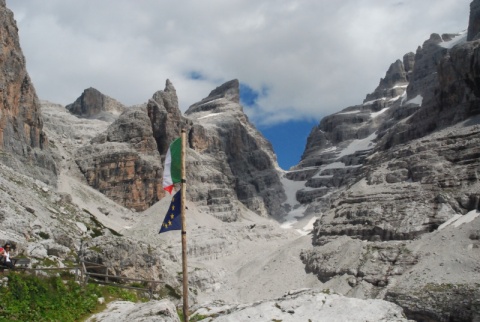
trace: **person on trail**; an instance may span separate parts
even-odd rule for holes
[[[1,264],[6,267],[10,269],[13,269],[13,263],[10,258],[11,243],[6,243],[3,248],[3,252],[1,254],[2,257]]]

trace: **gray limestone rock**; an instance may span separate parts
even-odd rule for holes
[[[43,130],[43,121],[40,108],[40,104],[35,89],[27,72],[25,61],[19,42],[18,31],[12,12],[7,8],[4,0],[0,4],[0,44],[1,48],[0,63],[1,70],[0,77],[0,160],[3,164],[7,164],[22,173],[32,175],[49,184],[56,185],[57,168],[49,147],[49,142]]]
[[[154,138],[156,140],[159,153],[163,156],[166,154],[171,143],[181,135],[182,129],[187,129],[191,126],[191,122],[183,116],[179,108],[176,91],[172,83],[167,78],[165,88],[163,91],[157,91],[147,103],[147,109],[150,120]]]
[[[153,322],[180,322],[180,319],[177,313],[174,303],[168,300],[161,300],[159,301],[155,300],[144,303],[136,303],[125,301],[116,301],[108,304],[105,312],[97,313],[85,321],[89,322],[101,321],[106,322],[128,322],[132,321]]]
[[[370,101],[383,98],[393,98],[403,94],[404,90],[403,86],[408,84],[407,76],[407,72],[402,61],[398,60],[391,65],[386,74],[385,78],[382,78],[378,87],[372,94],[368,94],[364,102]],[[407,55],[405,55],[404,60],[411,64],[411,61]],[[411,69],[411,65],[407,67]]]
[[[285,214],[285,210],[281,205],[286,198],[280,179],[277,162],[271,145],[255,128],[249,121],[238,101],[239,95],[239,84],[237,80],[233,80],[222,85],[212,91],[208,97],[190,107],[185,113],[194,123],[189,134],[189,146],[196,151],[196,156],[206,161],[196,161],[191,164],[195,168],[202,166],[212,169],[208,171],[192,171],[193,182],[203,182],[193,190],[195,200],[202,200],[201,205],[216,211],[221,219],[228,221],[234,220],[238,215],[239,209],[232,201],[232,195],[249,209],[263,216],[269,215],[281,219]],[[212,177],[206,177],[210,171],[218,173]]]
[[[103,94],[95,88],[90,87],[90,88],[84,90],[81,96],[73,103],[66,106],[66,109],[70,111],[73,114],[82,117],[99,119],[112,122],[127,108],[124,105],[112,98]]]
[[[385,301],[377,300],[363,300],[343,297],[336,294],[329,294],[329,290],[319,291],[304,289],[289,292],[282,297],[270,300],[266,300],[248,304],[229,304],[222,301],[204,304],[203,307],[195,307],[196,310],[192,317],[196,315],[208,317],[204,321],[216,321],[220,322],[235,321],[283,321],[287,322],[302,321],[316,321],[320,322],[337,321],[373,321],[380,322],[395,321],[399,322],[404,321],[409,321],[404,315],[401,308]]]
[[[152,130],[150,120],[144,108],[131,108],[122,114],[115,122],[111,124],[105,132],[92,139],[90,143],[79,149],[76,154],[75,159],[88,184],[100,191],[113,200],[131,209],[144,210],[159,200],[164,194],[162,184],[162,168],[160,156]]]
[[[470,15],[469,20],[468,31],[467,40],[470,41],[474,40],[478,40],[479,35],[480,31],[480,1],[476,0],[473,0],[470,5]]]

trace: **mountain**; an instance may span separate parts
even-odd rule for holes
[[[248,316],[258,320],[317,319],[321,316],[339,320],[404,321],[470,321],[480,318],[478,276],[480,221],[478,214],[480,200],[479,165],[480,116],[479,65],[480,0],[472,1],[468,32],[441,35],[433,34],[415,51],[392,63],[376,89],[361,102],[324,118],[310,133],[300,163],[287,172],[279,168],[271,145],[247,118],[239,101],[239,82],[235,78],[212,90],[210,94],[181,114],[176,89],[170,80],[144,104],[127,107],[93,88],[86,89],[76,101],[66,106],[39,100],[27,74],[12,13],[6,7],[4,0],[0,0],[0,33],[4,47],[3,68],[2,79],[8,91],[1,91],[0,120],[0,242],[11,241],[17,254],[28,256],[37,267],[66,265],[82,254],[86,260],[107,265],[109,274],[163,281],[157,290],[181,294],[181,241],[179,232],[157,233],[171,200],[161,187],[163,163],[168,146],[184,129],[187,133],[187,179],[189,296],[194,310],[215,320],[241,320]],[[169,311],[169,320],[176,321],[172,308],[179,301],[174,298],[126,307],[117,301],[100,319],[144,318],[154,309]]]

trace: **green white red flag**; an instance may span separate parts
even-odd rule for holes
[[[181,148],[182,150],[181,138],[177,138],[176,140],[172,142],[167,152],[165,160],[165,165],[163,179],[163,188],[171,194],[175,183],[181,182]]]

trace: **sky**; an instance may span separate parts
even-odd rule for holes
[[[465,30],[468,26],[470,0],[218,0],[97,0],[7,0],[7,7],[13,11],[19,30],[21,47],[26,58],[27,69],[40,99],[66,105],[75,101],[86,88],[92,87],[128,106],[147,102],[157,90],[164,90],[166,78],[176,87],[180,108],[183,112],[192,104],[207,96],[214,88],[232,79],[239,79],[241,86],[241,101],[250,120],[272,143],[281,167],[287,169],[299,162],[311,129],[325,116],[339,111],[346,107],[362,103],[366,95],[374,90],[390,65],[408,52],[415,52],[432,33],[455,33]]]

